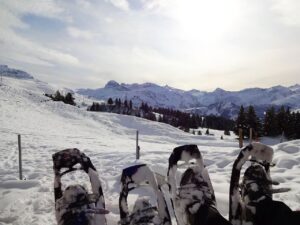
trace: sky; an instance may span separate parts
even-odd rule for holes
[[[300,0],[151,0],[14,0],[0,0],[0,63],[29,72],[37,79],[71,88],[102,88],[110,79],[122,83],[139,83],[150,82],[162,85],[167,85],[186,90],[195,89],[206,91],[211,91],[219,87],[228,90],[239,90],[250,87],[269,87],[277,85],[290,86],[300,82]]]

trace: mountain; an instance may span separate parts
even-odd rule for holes
[[[13,77],[13,78],[24,79],[33,79],[33,76],[32,76],[26,72],[24,71],[11,68],[10,68],[6,65],[0,65],[0,76]]]
[[[120,84],[115,81],[109,81],[104,88],[94,89],[78,89],[77,93],[95,98],[97,99],[106,100],[110,97],[114,99],[117,98],[132,100],[135,106],[142,104],[142,102],[146,102],[150,105],[157,107],[163,107],[183,109],[199,106],[198,98],[192,94],[178,89],[172,88],[168,86],[160,86],[152,83],[136,84],[123,84],[125,83]]]
[[[170,87],[171,86],[161,86],[152,83],[136,84],[129,84],[119,83],[115,81],[109,81],[103,88],[95,89],[78,89],[77,93],[94,98],[102,100],[106,100],[111,97],[112,98],[131,99],[134,105],[138,106],[143,102],[147,102],[150,106],[177,109],[204,115],[215,115],[233,118],[237,115],[240,105],[247,106],[252,105],[255,107],[258,115],[262,117],[265,110],[272,105],[277,108],[283,105],[291,108],[292,109],[300,109],[300,85],[298,84],[288,87],[280,86],[276,86],[269,88],[249,88],[239,91],[228,91],[218,88],[211,92],[195,90],[186,91]]]

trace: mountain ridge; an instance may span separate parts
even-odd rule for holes
[[[228,91],[218,87],[213,91],[201,91],[196,89],[192,89],[187,91],[172,87],[168,85],[161,86],[157,84],[148,82],[140,84],[138,83],[128,84],[110,80],[104,87],[95,89],[75,89],[76,93],[100,100],[106,101],[109,98],[118,98],[132,100],[134,106],[139,106],[143,101],[151,106],[175,109],[203,115],[210,115],[223,116],[229,118],[235,118],[241,104],[245,107],[250,105],[254,106],[259,116],[263,117],[264,113],[268,107],[273,106],[276,108],[283,106],[288,107],[292,110],[300,110],[300,84],[295,84],[287,87],[279,85],[268,88],[262,88],[256,87],[243,89],[239,91]],[[34,79],[34,77],[26,72],[21,70],[10,68],[6,65],[0,65],[0,75],[20,79]]]
[[[232,118],[236,115],[240,105],[248,106],[252,105],[258,108],[259,114],[261,117],[264,111],[271,105],[278,107],[282,105],[294,109],[300,108],[300,85],[298,84],[286,87],[281,85],[274,86],[269,88],[260,88],[256,87],[243,89],[239,91],[228,91],[218,87],[213,92],[203,91],[192,89],[187,91],[171,87],[169,85],[161,86],[154,83],[130,84],[119,83],[116,81],[111,80],[103,88],[93,89],[76,89],[77,93],[98,99],[106,100],[110,97],[112,98],[131,99],[134,105],[138,105],[142,102],[146,102],[153,107],[160,107],[176,109],[208,115],[210,114]]]

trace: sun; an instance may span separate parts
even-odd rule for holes
[[[238,25],[239,21],[238,19],[240,12],[237,0],[178,0],[174,1],[173,12],[173,18],[177,21],[178,27],[178,32],[181,38],[185,40],[197,40],[210,41],[217,40],[221,38],[229,32]]]

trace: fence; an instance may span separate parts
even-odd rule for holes
[[[21,134],[11,131],[7,129],[5,132],[4,131],[0,131],[1,133],[8,133],[12,134],[17,135],[18,143],[18,154],[19,172],[19,179],[22,180],[23,180],[22,162],[22,149]],[[136,160],[140,159],[140,147],[138,141],[139,143],[139,132],[137,129],[136,134]],[[37,136],[39,135],[29,134],[22,134],[25,135],[33,136]],[[75,136],[74,138],[76,138]]]

